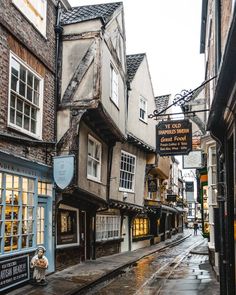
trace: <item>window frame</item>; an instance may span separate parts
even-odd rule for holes
[[[140,96],[139,99],[139,120],[145,123],[147,123],[147,99],[142,96]],[[145,109],[142,108],[142,102],[145,102]],[[144,118],[141,117],[141,109],[144,113]]]
[[[120,165],[120,170],[119,187],[119,191],[128,192],[134,193],[135,183],[136,166],[137,165],[136,160],[136,155],[134,155],[130,153],[123,150],[121,150]],[[126,154],[124,155],[132,157],[134,158],[134,171],[133,173],[126,170],[122,170],[121,168],[122,160],[122,154]],[[121,173],[122,171],[129,174],[132,174],[132,187],[131,189],[122,187],[121,184]],[[127,181],[127,180],[128,179],[124,180]]]
[[[110,63],[110,98],[114,104],[118,107],[119,105],[119,79],[118,72],[115,67],[114,67],[112,63]]]
[[[37,179],[33,177],[28,176],[10,172],[1,171],[0,176],[2,181],[1,184],[1,209],[0,236],[0,255],[4,257],[10,256],[13,254],[24,253],[31,250],[35,248],[36,244],[37,236],[37,219],[36,215],[37,209],[37,202],[38,198],[37,193]],[[18,237],[17,245],[17,249],[12,248],[14,247],[13,241],[11,241],[10,250],[8,251],[5,250],[5,237],[9,237],[10,239],[14,239],[14,237]],[[7,200],[7,191],[18,191],[18,199],[16,205],[14,200],[9,203]],[[5,207],[11,207],[11,211],[18,215],[13,215],[9,218],[6,218],[6,213],[8,212]],[[10,235],[6,235],[6,223],[11,223],[11,231]],[[7,179],[8,175],[12,178],[11,183],[14,185],[8,188]],[[14,234],[14,223],[18,223],[17,225],[18,229],[16,234]],[[18,189],[14,188],[15,184],[15,178],[18,178]],[[22,245],[24,236],[26,239],[26,245],[24,248]],[[24,178],[27,182],[27,190],[25,190],[24,185]],[[33,185],[33,189],[30,189],[30,180]],[[29,201],[31,195],[34,197],[30,203]],[[26,224],[26,232],[23,232],[23,228]],[[25,214],[23,219],[23,209],[26,209]],[[30,223],[31,225],[31,231],[28,231],[28,225],[30,229]],[[17,207],[17,213],[14,212]],[[26,204],[24,202],[26,196]],[[30,216],[29,212],[32,212]],[[32,244],[30,246],[30,240]]]
[[[107,241],[111,240],[118,239],[121,237],[121,216],[119,215],[111,215],[101,214],[97,214],[96,217],[96,242]],[[100,219],[104,218],[106,222],[104,224],[98,222],[99,217]],[[109,237],[109,232],[115,233],[113,232],[118,232],[115,236],[115,234]],[[99,233],[102,236],[98,238],[97,234]],[[101,228],[101,230],[99,230],[99,225]]]
[[[150,235],[150,221],[148,217],[137,217],[133,219],[132,226],[132,238],[137,238],[146,236]],[[139,230],[140,231],[141,231],[141,227],[140,225],[143,224],[143,234],[138,234],[138,236],[135,232]],[[141,223],[141,219],[142,220],[147,222],[146,226],[147,224],[147,230],[148,231],[144,232],[145,228],[145,222]],[[136,223],[137,225],[136,221],[139,221],[139,229],[137,228],[136,227]]]
[[[80,209],[76,208],[62,204],[61,203],[58,209],[70,211],[76,212],[76,220],[77,218],[76,227],[76,231],[77,242],[75,243],[70,243],[58,244],[58,229],[57,227],[56,234],[56,248],[66,248],[75,246],[80,245],[80,239],[79,235],[80,231],[79,222],[79,210]],[[57,212],[57,215],[59,215],[59,212]]]
[[[44,81],[43,77],[42,77],[37,73],[27,64],[17,56],[14,53],[10,52],[10,57],[9,55],[10,60],[9,65],[9,76],[8,97],[8,117],[7,121],[8,127],[9,127],[18,131],[34,138],[41,139],[42,139],[42,128],[43,106],[43,97]],[[12,77],[12,68],[13,60],[14,60],[20,65],[21,65],[28,71],[39,80],[39,102],[38,106],[32,102],[28,101],[26,97],[21,95],[18,92],[14,91],[11,87]],[[11,93],[14,93],[15,97],[27,104],[36,109],[36,132],[34,133],[22,127],[18,126],[10,121],[11,99]],[[24,109],[22,112],[24,118]],[[27,85],[26,83],[26,87],[27,89]],[[29,118],[31,119],[31,115]],[[15,111],[16,113],[16,108]]]
[[[43,15],[38,10],[33,3],[28,4],[29,7],[23,6],[22,3],[23,1],[21,0],[19,3],[19,0],[12,0],[13,5],[21,12],[24,16],[42,36],[46,39],[47,29],[47,18],[48,4],[48,0],[43,0],[45,1],[45,5]],[[41,19],[41,24],[40,22]]]
[[[100,142],[95,138],[91,135],[89,133],[87,143],[87,179],[98,182],[101,182],[101,175],[102,157],[102,143]],[[93,141],[95,144],[99,146],[99,161],[95,158],[93,156],[89,156],[89,140]],[[94,161],[98,163],[98,176],[96,177],[93,175],[89,174],[88,164],[89,160],[89,157],[92,161],[92,162]]]

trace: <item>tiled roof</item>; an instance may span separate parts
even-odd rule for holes
[[[133,79],[140,65],[144,58],[145,54],[144,52],[143,54],[139,54],[127,55],[126,57],[127,63],[127,67],[128,81],[131,82],[132,82]]]
[[[157,109],[158,113],[164,110],[168,105],[170,97],[170,94],[166,95],[164,95],[155,97],[155,101],[156,109]]]
[[[105,24],[110,20],[113,14],[118,7],[122,5],[122,2],[118,2],[114,3],[110,3],[93,5],[88,5],[84,6],[74,7],[70,10],[64,11],[62,15],[61,21],[62,25],[71,24],[80,22],[94,19],[98,18],[102,18]]]

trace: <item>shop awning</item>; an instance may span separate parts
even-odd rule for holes
[[[168,213],[169,212],[174,213],[178,213],[177,209],[176,209],[173,207],[165,205],[161,205],[161,209],[162,213],[163,211]]]

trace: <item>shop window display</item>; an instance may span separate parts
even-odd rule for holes
[[[28,178],[17,176],[12,174],[0,173],[0,190],[1,194],[0,201],[0,239],[1,245],[0,249],[2,254],[11,252],[12,251],[18,251],[22,249],[33,247],[34,242],[34,222],[35,200],[35,194],[34,190],[35,186],[35,180]]]

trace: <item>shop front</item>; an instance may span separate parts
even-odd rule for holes
[[[35,162],[29,161],[0,151],[0,291],[5,290],[30,279],[30,275],[29,262],[38,245],[43,245],[46,249],[46,255],[49,261],[48,272],[54,272],[54,242],[53,219],[53,196],[52,173],[51,167]]]

